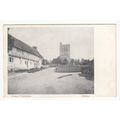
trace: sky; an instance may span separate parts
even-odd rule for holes
[[[59,45],[61,41],[62,43],[63,44],[70,44],[70,57],[76,59],[83,59],[81,58],[88,59],[93,59],[94,55],[94,28],[92,27],[63,27],[48,26],[44,27],[17,27],[11,28],[9,29],[9,33],[18,39],[31,46],[37,46],[37,48],[40,54],[46,59],[51,60],[59,56]]]

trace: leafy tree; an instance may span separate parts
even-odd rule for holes
[[[50,62],[46,59],[43,59],[42,62],[43,65],[48,65],[49,63]]]
[[[64,59],[62,63],[63,65],[67,65],[68,64],[68,60],[66,59]]]

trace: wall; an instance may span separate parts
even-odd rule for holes
[[[39,57],[36,56],[29,53],[25,51],[19,50],[21,49],[14,48],[13,47],[11,51],[9,51],[9,55],[20,57],[30,59],[32,60],[39,61]]]
[[[80,72],[81,70],[81,66],[73,65],[60,65],[56,67],[56,72]]]
[[[10,51],[9,52],[9,58],[10,56],[13,60],[13,62],[10,62],[8,57],[8,70],[12,70],[10,69],[14,70],[29,69],[36,68],[40,68],[42,64],[42,59],[38,57],[24,51],[19,50],[15,48],[14,48]]]

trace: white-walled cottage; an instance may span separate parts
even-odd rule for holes
[[[43,58],[39,52],[38,53],[37,47],[32,47],[21,41],[17,39],[9,34],[8,35],[8,69],[9,71],[14,70],[12,71],[17,70],[27,70],[35,68],[41,68],[42,64],[42,62]]]

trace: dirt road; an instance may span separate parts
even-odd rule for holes
[[[8,93],[11,94],[93,94],[94,92],[94,81],[87,80],[83,77],[81,77],[77,74],[79,73],[56,73],[54,70],[54,68],[49,68],[38,72],[32,73],[24,73],[12,75],[8,76]]]

